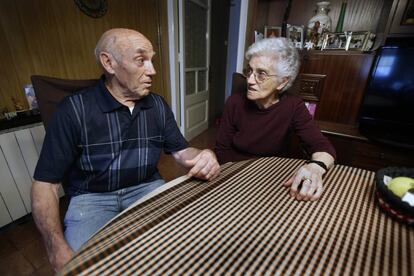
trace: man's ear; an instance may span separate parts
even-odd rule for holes
[[[112,55],[106,52],[101,52],[99,56],[100,62],[102,66],[108,73],[113,74],[115,73],[113,67],[114,66],[116,62]]]
[[[281,83],[277,86],[277,90],[280,91],[287,85],[289,81],[289,77],[284,77]]]

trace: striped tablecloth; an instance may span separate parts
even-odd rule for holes
[[[330,170],[325,177],[325,191],[322,198],[315,202],[300,202],[291,198],[282,183],[305,161],[285,158],[263,158],[224,165],[220,178],[210,182],[188,179],[160,192],[123,213],[107,225],[85,244],[72,261],[61,272],[66,275],[115,275],[144,274],[149,275],[208,274],[313,274],[414,275],[414,229],[394,221],[381,212],[376,204],[374,194],[374,173],[370,171],[339,165]]]

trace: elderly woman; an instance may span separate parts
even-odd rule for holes
[[[290,187],[290,194],[298,200],[315,200],[319,198],[323,191],[322,177],[333,164],[336,155],[334,149],[330,143],[322,134],[314,122],[304,103],[300,98],[287,94],[286,90],[292,85],[299,71],[299,61],[298,52],[286,38],[271,38],[262,40],[251,45],[246,54],[248,65],[244,72],[247,82],[247,93],[240,93],[230,96],[226,103],[216,142],[215,150],[220,163],[231,161],[238,161],[257,157],[272,156],[279,156],[285,149],[286,141],[289,137],[289,133],[293,131],[300,137],[311,157],[284,185]]]

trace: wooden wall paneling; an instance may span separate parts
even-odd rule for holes
[[[85,79],[96,78],[102,73],[96,63],[93,52],[97,41],[103,32],[110,28],[117,27],[125,27],[139,30],[151,40],[157,53],[154,61],[157,72],[153,82],[153,90],[164,96],[168,101],[170,100],[167,81],[163,69],[166,64],[163,60],[167,58],[161,43],[161,34],[164,29],[160,25],[160,16],[159,11],[161,3],[166,5],[166,1],[160,0],[155,1],[151,0],[139,1],[132,0],[110,1],[107,14],[100,18],[91,18],[80,11],[73,0],[63,0],[59,1],[49,0],[33,1],[15,0],[5,0],[0,2],[0,61],[3,65],[0,74],[0,110],[6,106],[10,112],[14,110],[14,106],[11,100],[12,95],[27,107],[27,103],[22,89],[23,85],[30,82],[30,76],[36,74],[69,79]]]
[[[9,168],[17,188],[22,199],[27,212],[31,212],[31,204],[30,195],[32,180],[30,176],[20,149],[18,144],[14,132],[4,134],[0,135],[0,146],[3,152]]]
[[[259,1],[255,0],[253,1],[249,1],[248,6],[248,10],[246,26],[245,52],[249,46],[254,42],[254,31],[259,29],[257,27],[258,14],[257,16],[258,10],[258,2]],[[245,67],[245,60],[244,63],[243,67]]]
[[[266,11],[267,13],[265,18],[267,19],[267,25],[274,26],[282,26],[283,17],[285,12],[287,1],[283,0],[272,0],[271,2],[270,0]]]
[[[38,125],[40,126],[37,126],[30,128],[30,132],[33,138],[34,143],[38,154],[40,156],[41,151],[45,135],[45,129],[43,125]]]
[[[16,186],[16,184],[10,171],[10,167],[5,158],[4,152],[2,147],[0,145],[0,172],[1,178],[0,193],[3,199],[8,211],[10,215],[13,220],[17,219],[27,214],[22,198]],[[0,140],[2,139],[3,135],[0,135]]]
[[[319,120],[348,124],[355,124],[357,120],[360,105],[362,101],[371,66],[374,58],[374,54],[359,53],[353,52],[335,51],[329,52],[311,51],[313,52],[304,57],[301,73],[318,74],[327,75],[323,91],[323,95],[316,111],[315,118]]]
[[[1,227],[13,221],[12,220],[12,219],[5,204],[2,196],[0,192],[0,227]]]
[[[255,25],[255,30],[257,30],[263,33],[264,35],[264,26],[269,25],[271,24],[269,22],[268,24],[268,19],[269,1],[266,1],[261,0],[257,1],[257,13]]]
[[[169,71],[170,66],[169,61],[169,52],[168,29],[168,10],[167,1],[158,1],[157,4],[158,5],[157,12],[157,21],[159,22],[157,35],[158,45],[157,53],[160,64],[159,70],[162,76],[161,87],[162,85],[161,91],[157,92],[164,96],[167,102],[171,104],[170,74]]]
[[[13,37],[9,37],[10,29],[13,33],[18,28],[15,26],[16,18],[16,13],[13,0],[0,1],[0,64],[1,62],[0,71],[0,111],[7,109],[8,112],[16,110],[12,99],[13,97],[23,104],[25,108],[29,107],[22,91],[22,86],[20,86],[19,74],[14,64],[13,54],[18,46],[14,43]]]

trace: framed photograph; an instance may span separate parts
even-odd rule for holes
[[[371,33],[367,31],[363,31],[365,32],[352,32],[351,37],[350,35],[350,40],[348,49],[350,50],[365,51],[367,42],[371,36]]]
[[[412,35],[414,32],[414,0],[399,0],[396,6],[394,15],[389,32],[391,34],[405,34]]]
[[[403,15],[403,17],[401,21],[401,25],[414,25],[414,0],[409,0],[406,5],[405,11]]]
[[[298,48],[302,49],[304,42],[304,26],[297,26],[288,24],[287,27],[287,38],[292,41],[296,48]]]
[[[38,107],[38,105],[34,90],[32,84],[27,84],[29,85],[25,85],[24,88],[25,95],[28,102],[29,108],[30,110],[39,108]]]
[[[257,31],[254,31],[254,42],[256,42],[262,40],[264,37],[265,36],[261,33]]]
[[[282,32],[282,31],[281,27],[273,26],[265,26],[264,31],[264,37],[267,38],[276,37],[280,37]]]
[[[324,34],[322,46],[321,50],[348,50],[349,42],[351,38],[350,34],[344,32],[336,33],[329,32],[325,32]]]

